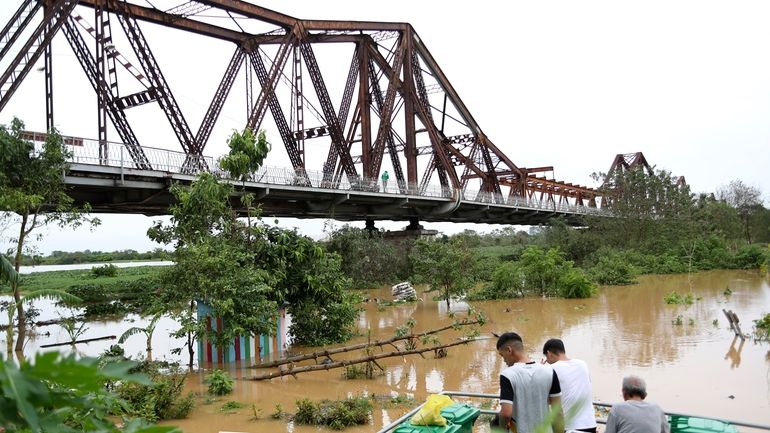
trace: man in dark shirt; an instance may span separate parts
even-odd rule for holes
[[[500,405],[499,422],[501,426],[509,426],[511,420],[515,419],[516,430],[520,433],[534,433],[536,428],[545,421],[549,420],[554,433],[564,433],[564,422],[560,399],[561,391],[557,375],[549,365],[544,365],[530,360],[524,349],[521,337],[513,332],[501,334],[497,343],[497,350],[508,367],[502,371],[500,378]]]

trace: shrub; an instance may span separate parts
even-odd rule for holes
[[[757,245],[743,245],[738,251],[735,256],[735,261],[736,267],[743,269],[755,269],[760,268],[766,259],[764,249]]]
[[[325,426],[335,430],[341,430],[349,426],[368,424],[372,409],[372,405],[369,399],[364,397],[350,397],[343,400],[331,401],[333,400],[323,400],[319,402],[314,402],[308,399],[297,400],[297,412],[295,416],[294,421],[299,424],[303,424],[321,426]]]
[[[600,256],[595,265],[590,268],[590,274],[593,280],[600,284],[613,285],[618,285],[633,284],[638,271],[634,266],[621,256],[615,253],[607,253],[609,254]]]
[[[206,381],[208,384],[208,393],[215,395],[224,395],[232,393],[234,381],[228,373],[222,370],[215,370],[207,376]]]
[[[66,291],[72,295],[76,296],[81,299],[86,303],[104,302],[108,300],[105,288],[101,285],[95,284],[82,284],[78,285],[71,285]]]
[[[664,296],[664,303],[671,305],[690,305],[694,303],[694,296],[691,292],[684,295],[679,294],[678,292],[672,291]]]
[[[93,267],[91,270],[91,275],[96,278],[103,277],[115,277],[118,275],[119,269],[118,267],[112,264],[107,264],[97,267]]]
[[[174,368],[167,374],[160,373],[160,364],[151,362],[140,363],[141,372],[147,373],[151,380],[151,384],[127,383],[119,383],[115,388],[116,394],[126,402],[125,408],[127,413],[132,416],[137,416],[152,422],[160,420],[185,418],[194,409],[194,395],[191,393],[184,397],[181,396],[185,380],[186,374]]]
[[[755,323],[755,327],[766,331],[770,330],[770,314],[765,314],[762,318],[754,321]]]
[[[232,413],[244,407],[245,407],[245,405],[239,402],[235,401],[228,401],[220,407],[219,411],[222,413]]]
[[[565,298],[589,298],[594,294],[596,287],[587,277],[582,270],[573,268],[569,270],[561,276],[559,286],[559,295]]]

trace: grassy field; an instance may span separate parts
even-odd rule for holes
[[[93,283],[103,285],[120,282],[132,281],[157,275],[163,268],[162,266],[143,266],[139,267],[120,268],[116,277],[97,277],[93,276],[90,269],[61,271],[38,272],[29,274],[22,275],[21,286],[22,291],[30,291],[42,289],[55,289],[64,290],[73,285]],[[6,285],[0,285],[0,293],[6,293],[10,291],[10,287]]]

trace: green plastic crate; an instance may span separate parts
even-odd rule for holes
[[[737,433],[737,430],[735,426],[719,421],[710,419],[684,416],[671,416],[669,421],[671,428],[671,433]]]
[[[420,426],[412,425],[408,420],[397,427],[394,431],[394,433],[459,433],[462,426],[448,423],[448,425],[444,427],[440,426]]]
[[[441,414],[449,423],[461,426],[461,428],[457,433],[472,433],[473,425],[480,414],[480,410],[479,409],[466,404],[454,404],[441,410]]]

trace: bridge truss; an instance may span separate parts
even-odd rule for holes
[[[107,133],[108,118],[137,169],[156,168],[133,130],[150,125],[131,125],[125,112],[145,104],[159,104],[186,157],[182,168],[188,173],[214,169],[203,155],[213,129],[238,78],[245,80],[247,107],[244,126],[260,130],[269,111],[293,170],[301,180],[308,171],[322,171],[324,187],[334,188],[342,183],[370,185],[387,169],[401,194],[423,194],[436,179],[444,190],[474,193],[477,200],[498,203],[520,198],[548,203],[595,206],[596,190],[548,178],[554,167],[527,168],[516,165],[482,130],[412,26],[406,23],[311,20],[300,19],[239,0],[193,0],[165,10],[126,0],[24,0],[0,33],[0,56],[8,65],[0,77],[0,112],[4,109],[21,83],[42,57],[45,76],[47,128],[54,127],[51,42],[56,37],[63,37],[70,46],[97,97],[99,158],[104,165],[110,159]],[[182,110],[141,26],[150,23],[194,34],[232,43],[232,54],[198,129],[193,131]],[[322,45],[348,46],[346,74],[331,74],[321,68]],[[118,82],[118,69],[124,69],[142,86],[140,91],[124,94]],[[124,32],[129,46],[118,47],[112,31]],[[231,17],[227,25],[214,24],[205,16]],[[260,32],[249,29],[246,23],[259,23]]]

